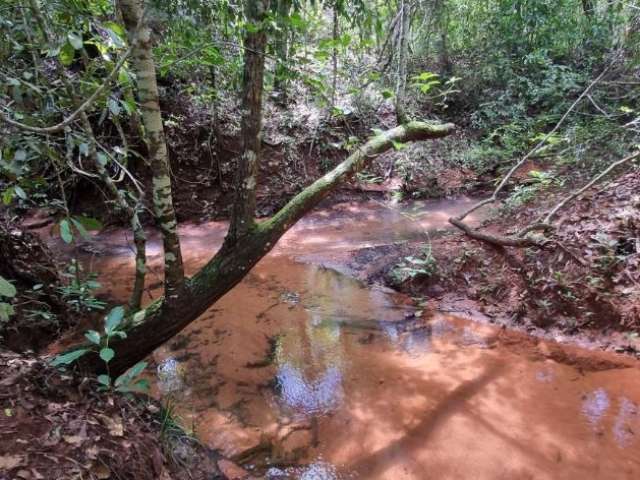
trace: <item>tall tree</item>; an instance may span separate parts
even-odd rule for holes
[[[251,0],[246,2],[246,14],[248,25],[244,43],[245,49],[245,61],[243,75],[243,83],[241,109],[241,127],[242,153],[237,169],[235,185],[236,190],[230,227],[225,244],[232,245],[245,236],[255,228],[256,191],[260,160],[261,146],[260,135],[262,116],[262,103],[264,68],[264,55],[267,38],[264,22],[269,6],[269,0]]]
[[[407,79],[407,66],[408,60],[412,4],[407,0],[400,0],[398,6],[398,27],[395,46],[396,52],[396,80],[395,103],[397,123],[400,124],[405,123],[408,119],[405,106],[406,89]]]
[[[152,55],[152,31],[145,16],[143,0],[118,0],[118,5],[132,44],[132,58],[137,80],[137,89],[152,173],[152,189],[155,218],[162,234],[164,251],[164,281],[166,298],[169,306],[177,299],[184,283],[184,271],[176,218],[173,202],[168,156],[159,100],[155,66]]]

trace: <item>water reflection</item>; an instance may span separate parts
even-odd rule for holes
[[[310,379],[300,370],[287,363],[278,368],[277,382],[281,399],[287,406],[307,415],[326,413],[338,406],[342,391],[342,373],[336,366],[329,366],[317,380]]]
[[[266,476],[266,480],[274,480],[295,478],[299,480],[345,480],[351,476],[347,477],[339,473],[335,466],[321,459],[306,466],[290,468],[284,470],[277,468],[272,468],[267,471]]]
[[[635,434],[632,425],[634,419],[637,423],[638,406],[626,397],[621,397],[619,400],[619,411],[614,423],[613,430],[614,437],[618,445],[622,448],[626,448],[631,444]]]
[[[610,406],[610,402],[608,393],[604,389],[600,388],[588,394],[584,397],[582,405],[582,413],[593,427],[596,427]]]
[[[184,384],[182,368],[179,362],[172,357],[168,357],[160,362],[157,368],[158,386],[161,392],[164,394],[180,391],[184,389]]]

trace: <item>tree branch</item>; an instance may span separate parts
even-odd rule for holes
[[[572,193],[555,206],[546,216],[542,223],[549,224],[558,211],[566,206],[570,202],[579,197],[612,171],[621,165],[637,158],[640,156],[640,151],[635,152],[635,153],[613,163],[599,174],[596,176],[588,183],[580,189]]]

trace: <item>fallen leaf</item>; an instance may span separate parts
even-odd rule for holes
[[[91,473],[99,480],[106,480],[110,478],[111,476],[111,472],[109,468],[105,465],[103,464],[97,464],[91,468]]]
[[[10,455],[0,456],[0,471],[4,470],[8,471],[22,464],[24,458],[20,456]]]
[[[109,433],[113,436],[120,437],[124,435],[124,428],[121,417],[115,416],[113,419],[105,415],[99,415],[104,424],[109,430]]]
[[[63,435],[63,437],[64,441],[68,443],[73,445],[77,445],[81,444],[84,440],[86,438],[76,435]]]

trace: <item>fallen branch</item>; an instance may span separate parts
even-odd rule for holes
[[[543,247],[547,240],[540,240],[529,237],[507,236],[498,235],[486,233],[473,228],[457,218],[450,218],[449,222],[461,230],[471,238],[489,243],[493,245],[502,247],[507,246],[524,248],[522,247]]]
[[[563,115],[553,128],[542,138],[540,142],[519,161],[514,165],[502,179],[490,197],[477,203],[458,216],[450,218],[449,222],[471,237],[494,245],[518,247],[543,247],[549,239],[535,239],[526,235],[532,231],[539,230],[546,230],[552,228],[550,221],[557,211],[577,196],[581,195],[582,191],[576,192],[576,196],[570,196],[562,202],[542,221],[528,226],[514,236],[493,235],[481,232],[467,225],[463,221],[468,215],[486,205],[496,202],[500,193],[517,170],[521,168],[534,154],[538,152],[557,131],[571,113],[584,98],[590,98],[590,92],[604,77],[616,60],[614,59],[586,88]],[[630,159],[628,158],[614,164],[600,176],[595,178],[592,184],[584,187],[584,191],[618,165]]]
[[[605,68],[596,79],[594,79],[591,83],[573,103],[550,132],[547,133],[539,143],[516,164],[512,167],[496,188],[490,197],[484,200],[479,202],[455,218],[460,221],[464,220],[468,215],[485,205],[493,203],[497,200],[498,195],[518,169],[546,144],[549,139],[557,132],[560,127],[576,107],[602,79],[610,69],[614,62],[613,62]]]
[[[640,151],[635,152],[635,153],[613,163],[607,168],[595,177],[588,183],[585,186],[566,197],[551,210],[544,219],[544,223],[548,224],[560,209],[564,208],[568,203],[579,197],[592,187],[612,171],[621,165],[637,158],[640,156]]]

